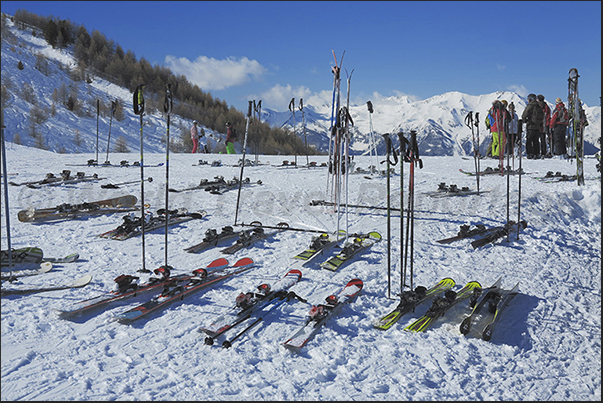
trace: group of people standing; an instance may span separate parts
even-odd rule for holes
[[[532,93],[528,95],[528,104],[522,113],[521,118],[526,128],[526,155],[528,159],[550,158],[554,156],[567,156],[566,139],[566,134],[569,121],[569,113],[561,98],[557,98],[555,107],[552,113],[543,95],[536,95]],[[514,144],[519,144],[522,140],[520,135],[518,136],[518,117],[513,102],[509,103],[505,100],[494,100],[485,122],[492,135],[492,142],[487,154],[495,158],[499,158],[504,140],[508,144],[504,154],[513,153]],[[505,140],[501,138],[503,132],[508,136]]]
[[[235,154],[234,143],[236,136],[236,131],[228,121],[226,124],[227,132],[227,136],[225,140],[226,150],[228,154]],[[201,137],[205,137],[203,133],[199,133],[198,125],[198,121],[194,120],[190,131],[191,135],[191,139],[193,146],[192,153],[197,153],[199,150],[199,141]],[[206,153],[209,153],[207,143],[204,147]]]

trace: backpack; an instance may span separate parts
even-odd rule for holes
[[[534,127],[540,127],[542,124],[544,117],[544,113],[542,109],[538,104],[534,104],[531,111],[530,121]]]
[[[563,124],[568,123],[569,119],[569,114],[565,106],[562,106],[558,109],[557,114],[557,119],[556,123],[559,124]]]

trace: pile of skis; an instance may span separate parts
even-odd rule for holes
[[[135,205],[137,201],[136,197],[132,195],[118,197],[97,201],[85,202],[78,204],[71,204],[65,203],[52,208],[32,209],[34,208],[18,211],[18,218],[20,222],[47,222],[66,219],[72,219],[95,215],[107,214],[132,211],[138,209]]]

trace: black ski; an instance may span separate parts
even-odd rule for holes
[[[204,189],[208,188],[209,187],[218,185],[223,184],[227,183],[226,182],[223,177],[224,176],[216,176],[213,181],[209,181],[208,179],[202,179],[198,185],[186,188],[181,189],[177,189],[169,188],[168,191],[171,192],[182,192],[191,190]]]
[[[112,230],[98,235],[99,237],[117,240],[124,240],[142,234],[142,222],[140,217],[135,217],[125,216],[123,224]],[[167,225],[170,226],[182,223],[194,219],[203,219],[208,213],[204,210],[190,213],[185,209],[171,210],[167,216]],[[161,228],[165,228],[166,222],[166,218],[165,209],[160,209],[157,216],[152,217],[149,222],[145,223],[145,231],[152,231]]]
[[[482,238],[473,241],[471,244],[474,249],[476,249],[490,243],[492,243],[501,238],[502,238],[511,233],[517,233],[518,231],[527,227],[527,221],[523,220],[522,219],[519,225],[512,221],[511,221],[506,225],[501,227],[497,227],[494,231],[489,232],[487,235]]]
[[[484,234],[498,229],[501,227],[487,227],[481,224],[477,224],[472,229],[470,225],[465,224],[460,226],[460,230],[457,235],[452,237],[438,240],[436,242],[443,244],[447,244],[463,239],[478,235]]]
[[[477,194],[486,193],[489,191],[484,191],[472,190],[468,187],[463,187],[459,188],[456,184],[447,185],[443,182],[439,184],[437,191],[431,192],[425,192],[424,195],[435,198],[442,197],[461,196],[472,195]]]
[[[484,328],[482,332],[482,339],[486,341],[491,340],[494,329],[500,319],[501,314],[508,305],[513,298],[518,294],[519,282],[510,290],[506,291],[502,291],[494,297],[492,298],[489,306],[490,312],[493,312],[493,317],[490,321]]]
[[[487,291],[478,304],[475,304],[472,311],[461,323],[460,328],[460,332],[465,335],[466,335],[470,332],[473,322],[477,320],[477,318],[481,311],[484,306],[494,298],[500,291],[502,277],[500,277],[493,285],[485,290]]]
[[[222,253],[229,254],[233,254],[241,250],[249,247],[255,243],[273,236],[283,231],[289,225],[286,223],[281,223],[277,226],[282,226],[282,228],[272,231],[266,232],[260,225],[255,228],[243,231],[239,236],[236,243],[226,248],[222,249]]]
[[[234,231],[231,226],[226,226],[224,226],[219,234],[216,229],[208,229],[202,242],[186,248],[184,250],[189,253],[197,253],[212,247],[216,247],[220,242],[232,239],[238,237],[243,231]]]
[[[211,185],[204,189],[212,194],[223,194],[229,190],[234,189],[239,187],[239,179],[235,178],[222,184]],[[241,184],[244,185],[259,184],[263,184],[261,180],[251,183],[250,178],[245,178]]]

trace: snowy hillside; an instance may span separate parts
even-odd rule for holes
[[[47,113],[47,119],[36,127],[36,131],[42,135],[45,148],[52,151],[67,153],[92,152],[96,154],[98,140],[98,151],[104,163],[108,145],[109,157],[114,150],[117,138],[122,137],[125,141],[128,151],[133,152],[140,149],[140,118],[132,111],[132,94],[128,90],[95,76],[90,85],[85,81],[73,81],[68,71],[74,69],[76,62],[71,52],[50,47],[44,39],[38,36],[33,36],[29,30],[22,31],[11,27],[19,41],[15,44],[2,39],[2,83],[8,87],[9,97],[4,102],[5,111],[4,120],[11,123],[11,130],[7,132],[7,141],[13,141],[15,135],[19,136],[22,145],[35,146],[36,140],[31,135],[31,125],[30,112],[33,104],[23,99],[22,92],[25,84],[31,85],[37,106],[41,109],[51,111],[55,105],[56,114]],[[165,151],[165,143],[167,124],[163,113],[145,114],[143,121],[144,146],[146,151],[152,152]],[[56,106],[53,100],[53,93],[64,85],[69,92],[75,92],[82,103],[82,114],[78,116],[61,105]],[[125,118],[121,121],[111,118],[110,113],[100,113],[97,120],[97,100],[110,107],[112,101],[117,99],[124,107]],[[181,133],[178,129],[180,125],[189,130],[192,122],[184,120],[173,114],[171,121],[171,140],[179,140]],[[218,139],[226,137],[204,126],[206,137],[201,139],[201,145],[208,143],[210,147],[214,147]],[[48,71],[46,75],[35,67],[38,53],[44,56],[48,59]],[[18,65],[21,61],[25,69],[19,70]]]
[[[350,208],[347,215],[338,216],[330,207],[310,206],[311,200],[329,200],[326,168],[281,167],[281,161],[292,156],[260,156],[261,165],[245,168],[244,176],[264,183],[242,188],[237,223],[259,220],[268,227],[284,221],[299,229],[334,231],[339,226],[353,232],[379,231],[384,239],[335,272],[322,269],[317,265],[335,251],[331,251],[301,270],[303,279],[290,289],[308,302],[292,300],[263,315],[263,321],[234,341],[231,349],[222,349],[221,342],[232,339],[248,322],[218,338],[213,346],[206,345],[199,330],[230,308],[238,295],[262,283],[272,284],[296,265],[292,257],[310,244],[314,232],[285,231],[234,255],[223,255],[218,247],[193,255],[182,250],[201,241],[207,230],[235,224],[237,190],[215,195],[199,190],[169,194],[169,209],[207,210],[208,216],[169,228],[166,260],[176,274],[190,273],[224,256],[232,263],[245,256],[254,259],[255,268],[192,295],[128,326],[111,319],[154,295],[141,295],[70,320],[60,319],[56,311],[114,289],[114,279],[121,274],[136,274],[143,263],[152,270],[165,263],[165,237],[162,230],[145,234],[145,257],[140,236],[120,242],[96,237],[122,223],[122,213],[42,224],[17,221],[21,209],[49,207],[129,194],[140,197],[140,168],[73,167],[95,157],[94,153],[62,154],[7,143],[6,162],[9,182],[35,181],[68,169],[107,178],[94,182],[34,189],[24,186],[8,186],[12,247],[39,246],[47,257],[61,257],[77,251],[81,258],[73,264],[55,264],[51,272],[2,284],[2,290],[68,282],[89,273],[93,281],[83,288],[1,298],[1,392],[3,400],[218,400],[229,401],[272,400],[435,400],[439,401],[480,400],[600,401],[601,397],[601,185],[594,159],[585,159],[586,186],[573,182],[547,183],[534,179],[550,171],[573,175],[576,165],[562,160],[522,160],[521,215],[529,224],[519,235],[474,250],[467,239],[442,246],[436,240],[456,235],[461,224],[501,225],[506,219],[507,177],[485,175],[480,182],[481,195],[432,198],[423,193],[436,190],[440,182],[475,188],[476,180],[458,170],[473,171],[474,160],[451,156],[423,157],[424,168],[416,170],[413,285],[429,286],[447,276],[456,281],[455,291],[473,279],[487,288],[501,277],[504,290],[519,282],[519,293],[503,313],[490,343],[481,339],[476,329],[467,336],[460,334],[459,323],[470,312],[467,303],[461,303],[421,334],[402,330],[427,310],[429,303],[422,304],[385,332],[374,328],[372,323],[395,307],[399,300],[401,240],[400,212],[391,211],[391,238],[385,209]],[[365,282],[361,294],[325,324],[300,353],[293,353],[280,345],[303,323],[311,304],[319,304],[354,277]],[[220,159],[223,166],[198,165],[198,155],[170,154],[168,187],[181,189],[221,175],[228,179],[240,174],[236,155],[205,155],[210,162]],[[351,174],[348,183],[348,203],[384,208],[387,196],[386,178]],[[165,206],[166,166],[143,170],[155,180],[145,184],[145,201],[153,212]],[[391,207],[400,208],[400,165],[391,178]],[[518,177],[510,177],[510,219],[517,219]],[[7,217],[2,199],[2,250],[7,248]],[[147,152],[144,157],[147,164],[166,162],[165,154]],[[408,201],[409,165],[404,164],[404,202]],[[358,155],[355,166],[367,169],[370,158]],[[103,189],[100,184],[134,182],[116,189]],[[15,126],[10,119],[4,132],[10,136]],[[388,237],[391,241],[391,267],[388,271]],[[496,166],[493,160],[483,160],[480,167]],[[113,159],[131,159],[132,155],[122,154]],[[315,157],[319,165],[328,157]]]
[[[43,146],[50,150],[60,152],[97,152],[103,154],[114,147],[116,139],[122,137],[130,151],[138,150],[140,141],[140,120],[132,111],[132,94],[127,90],[95,76],[90,84],[85,81],[73,81],[67,71],[75,69],[76,63],[71,51],[54,50],[39,36],[33,36],[30,31],[16,30],[9,21],[11,30],[19,40],[15,44],[2,38],[2,83],[8,87],[9,96],[5,103],[5,120],[13,123],[13,131],[7,133],[7,141],[13,141],[15,135],[19,135],[21,145],[35,146],[36,140],[31,136],[32,126],[30,119],[32,103],[23,100],[23,87],[30,84],[38,107],[44,110],[53,110],[53,91],[64,85],[70,92],[74,91],[82,102],[84,114],[78,116],[61,106],[56,107],[56,115],[49,113],[45,121],[36,125],[36,130],[43,136]],[[526,104],[525,99],[514,92],[500,91],[495,93],[475,96],[456,92],[452,92],[417,101],[404,96],[373,100],[374,112],[370,117],[366,104],[349,106],[353,122],[351,148],[352,154],[368,154],[372,135],[377,143],[379,155],[385,154],[382,134],[417,131],[421,155],[471,155],[471,131],[463,122],[469,111],[480,112],[480,141],[484,155],[491,137],[484,126],[485,116],[494,99],[503,99],[515,103],[517,114],[521,114]],[[262,111],[262,121],[276,127],[287,127],[303,139],[325,153],[328,153],[332,104],[305,105],[303,113],[295,107],[295,119],[290,111],[272,111],[267,104]],[[145,114],[143,132],[146,151],[153,152],[165,150],[166,123],[161,113]],[[585,131],[585,154],[594,154],[599,148],[598,140],[601,133],[601,107],[585,105],[585,110],[590,124]],[[100,114],[97,127],[96,100],[108,105],[118,98],[124,107],[125,117],[122,121],[111,120],[108,112]],[[174,115],[172,119],[172,140],[178,140],[182,133],[181,127],[189,129],[191,122]],[[204,127],[207,136],[200,141],[212,149],[224,135]],[[45,75],[36,65],[37,54],[43,54],[50,62]],[[332,83],[332,77],[325,76],[326,88]],[[24,70],[18,70],[19,60],[24,64]],[[551,108],[555,99],[547,99]],[[341,91],[346,91],[344,79]],[[370,130],[371,119],[374,132]],[[563,100],[566,94],[559,94]],[[237,143],[239,150],[243,144]],[[304,136],[303,122],[306,128]]]

